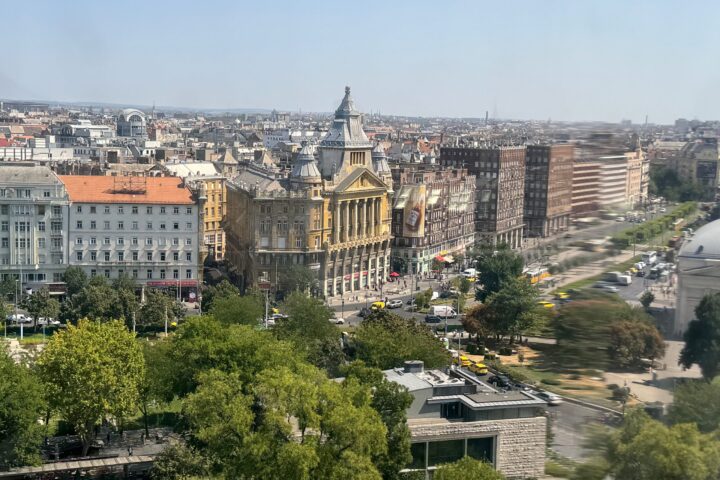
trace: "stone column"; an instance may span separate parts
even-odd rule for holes
[[[346,202],[341,202],[343,203],[344,217],[344,230],[343,241],[347,242],[349,239],[349,202],[345,201]]]
[[[362,237],[366,237],[367,235],[367,222],[368,214],[367,216],[368,204],[368,200],[366,199],[362,201],[362,220],[361,224],[360,231]]]
[[[353,234],[355,239],[359,238],[360,228],[360,215],[359,200],[355,200],[354,203],[354,227]]]
[[[382,202],[379,198],[376,202],[375,208],[376,212],[375,225],[375,234],[378,235],[380,234],[380,228],[379,228],[382,223]]]
[[[333,243],[336,244],[340,242],[340,204],[338,201],[335,206],[335,214],[333,218],[334,223],[333,238]]]
[[[369,199],[369,215],[368,228],[369,236],[375,236],[374,226],[375,214],[374,210],[375,208],[375,200],[376,199],[373,198]]]

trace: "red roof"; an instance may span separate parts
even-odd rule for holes
[[[175,177],[128,177],[104,176],[59,175],[60,180],[64,183],[71,201],[79,203],[123,203],[189,205],[194,204],[191,192],[183,183],[182,179]]]

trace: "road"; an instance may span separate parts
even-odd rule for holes
[[[553,439],[551,446],[558,454],[573,460],[580,460],[592,453],[583,447],[583,440],[585,437],[587,426],[593,423],[602,422],[605,414],[597,410],[572,403],[565,402],[560,405],[555,407],[548,407],[549,419],[552,425]]]

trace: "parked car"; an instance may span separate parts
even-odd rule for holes
[[[487,381],[499,388],[511,388],[512,384],[511,380],[507,376],[499,374],[501,375],[494,375]]]
[[[462,355],[460,356],[455,356],[453,359],[453,364],[458,365],[462,367],[470,367],[472,363],[466,356]]]
[[[38,319],[37,324],[41,326],[44,325],[60,325],[60,321],[51,318],[47,318],[41,317],[39,318]]]
[[[599,287],[606,291],[615,293],[619,292],[619,290],[616,286],[610,285],[605,285],[601,287]]]
[[[543,400],[547,402],[548,405],[553,406],[557,406],[563,403],[563,398],[551,392],[546,391],[542,390],[536,391],[536,396]]]
[[[343,318],[337,317],[333,317],[329,319],[330,322],[335,324],[337,325],[341,325],[345,324],[345,320]]]
[[[390,300],[385,306],[389,309],[393,309],[402,307],[403,303],[402,300],[398,299],[393,299],[395,300]]]
[[[474,362],[476,363],[472,363],[469,367],[469,370],[477,375],[484,375],[488,374],[488,367],[484,364],[480,362]]]
[[[439,316],[435,315],[426,315],[425,320],[426,323],[440,323],[443,321],[442,320]]]
[[[551,302],[547,301],[538,301],[537,303],[538,305],[548,309],[556,307],[555,306],[555,304]]]
[[[28,317],[27,317],[23,314],[11,314],[7,316],[7,321],[14,323],[31,323],[32,319]]]
[[[381,310],[385,308],[385,306],[386,306],[384,301],[376,301],[372,303],[370,308],[373,310]]]

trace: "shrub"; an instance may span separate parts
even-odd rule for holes
[[[548,385],[556,386],[561,385],[561,381],[551,378],[546,378],[548,379],[543,379],[542,378],[541,383]]]

